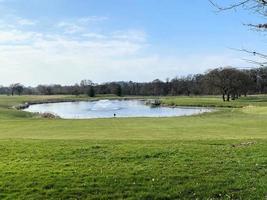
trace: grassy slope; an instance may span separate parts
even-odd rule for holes
[[[247,107],[218,109],[217,112],[198,116],[171,118],[102,119],[92,120],[58,120],[37,119],[28,113],[7,109],[14,105],[31,100],[40,100],[48,97],[7,97],[1,96],[0,104],[0,197],[12,199],[16,198],[33,199],[47,198],[56,199],[62,198],[115,199],[123,198],[136,199],[192,199],[201,198],[230,199],[265,199],[267,194],[267,122],[267,100],[265,96],[242,99],[234,103],[229,103],[228,107]],[[215,106],[222,105],[220,99],[208,97],[180,98],[168,98],[162,101],[168,104],[183,105],[196,105]],[[73,98],[71,97],[53,96],[52,98]]]

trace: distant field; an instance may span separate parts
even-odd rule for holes
[[[12,109],[12,106],[31,101],[41,101],[49,99],[78,99],[72,96],[30,96],[14,97],[0,96],[0,198],[15,199],[158,199],[267,199],[267,96],[252,96],[240,99],[234,102],[224,102],[218,97],[167,97],[161,98],[164,104],[175,106],[199,106],[218,107],[216,112],[191,117],[107,119],[81,120],[41,119],[32,114]],[[86,97],[78,97],[79,100]]]

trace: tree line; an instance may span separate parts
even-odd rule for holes
[[[161,80],[157,79],[151,82],[111,82],[100,84],[96,84],[89,80],[82,80],[79,84],[64,86],[58,84],[48,85],[40,85],[36,87],[26,87],[18,83],[12,84],[8,87],[0,86],[0,94],[15,95],[87,95],[91,97],[98,95],[104,95],[113,94],[119,96],[129,95],[138,96],[175,96],[184,95],[188,96],[193,95],[221,95],[223,101],[229,101],[237,99],[242,96],[246,96],[249,94],[267,94],[267,67],[263,67],[250,69],[239,69],[231,67],[226,67],[224,68],[218,68],[210,70],[205,73],[185,76],[181,77],[176,77],[172,79]]]

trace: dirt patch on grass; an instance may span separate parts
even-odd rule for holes
[[[234,144],[231,146],[235,148],[244,147],[248,147],[256,144],[256,142],[252,141],[248,141],[250,142],[243,142],[238,144]]]

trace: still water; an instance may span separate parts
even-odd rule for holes
[[[46,104],[42,104],[32,105],[24,111],[38,113],[52,113],[64,119],[79,119],[102,118],[113,118],[114,114],[118,117],[162,117],[185,116],[199,114],[206,112],[210,112],[212,110],[208,108],[186,107],[178,107],[174,108],[166,107],[153,107],[146,105],[144,101],[138,100],[101,100],[97,101],[85,102],[86,101],[77,102],[51,103]]]

